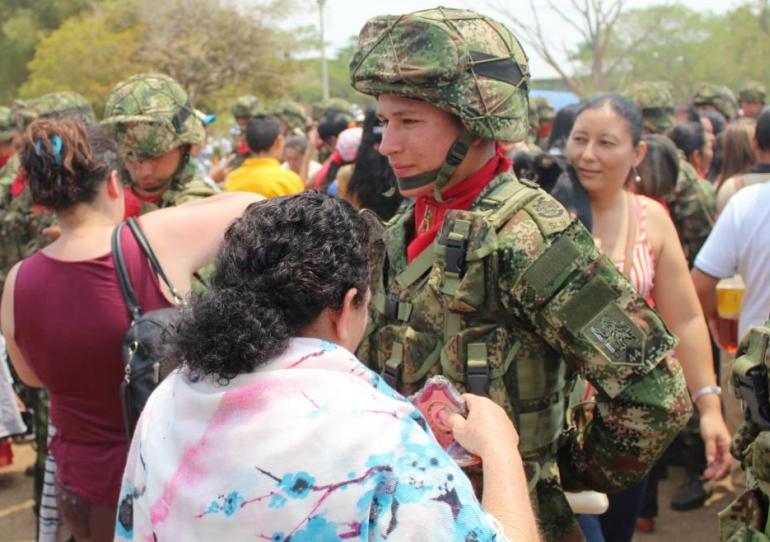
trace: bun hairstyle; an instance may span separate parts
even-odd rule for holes
[[[86,126],[75,120],[38,119],[30,124],[24,134],[21,155],[21,164],[26,174],[34,203],[57,211],[65,210],[81,203],[89,203],[93,201],[101,184],[107,179],[111,171],[120,168],[115,142],[97,125]]]
[[[352,288],[358,290],[354,302],[359,306],[364,303],[369,282],[369,228],[365,219],[356,213],[350,204],[317,191],[309,191],[297,195],[275,198],[250,205],[242,216],[234,221],[225,234],[225,241],[219,253],[209,291],[195,295],[191,303],[183,311],[175,334],[169,341],[170,362],[185,364],[200,376],[211,376],[223,384],[241,373],[247,373],[285,350],[291,337],[297,336],[326,309],[341,310],[346,291]]]

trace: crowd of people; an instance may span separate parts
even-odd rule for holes
[[[38,453],[34,472],[39,541],[168,540],[473,540],[630,542],[636,531],[653,532],[658,509],[657,484],[670,464],[685,466],[688,475],[670,503],[677,511],[702,507],[709,491],[703,480],[734,476],[741,491],[721,527],[722,540],[754,540],[766,527],[746,520],[757,508],[768,514],[767,495],[735,473],[733,456],[758,467],[755,443],[769,427],[749,416],[745,424],[737,401],[726,393],[732,354],[765,352],[736,340],[765,322],[770,308],[770,115],[761,83],[746,82],[736,97],[727,86],[704,83],[680,105],[666,82],[644,82],[560,108],[529,96],[528,59],[519,41],[502,23],[472,11],[438,8],[404,15],[375,17],[364,25],[349,69],[352,88],[374,99],[365,109],[336,98],[308,107],[288,100],[268,104],[244,95],[231,106],[235,125],[227,153],[214,148],[207,132],[215,117],[197,110],[176,80],[157,73],[138,74],[114,86],[100,122],[82,95],[60,91],[0,108],[0,278],[3,288],[0,322],[0,461],[11,461],[11,441],[33,439]],[[156,384],[137,423],[125,411],[139,342],[124,342],[140,315],[171,308],[174,317],[161,336],[154,369]],[[460,391],[464,409],[424,412],[410,399],[439,374]],[[722,278],[745,283],[743,306],[733,328],[720,312],[716,295]],[[438,425],[478,461],[462,467],[436,437]],[[769,410],[765,370],[764,394],[744,390],[743,400]]]

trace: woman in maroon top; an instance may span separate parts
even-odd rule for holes
[[[57,464],[57,502],[68,527],[79,541],[112,540],[120,481],[128,450],[119,400],[119,387],[123,372],[121,343],[129,324],[128,312],[121,293],[110,250],[111,233],[124,216],[123,188],[117,171],[121,171],[114,143],[96,126],[85,127],[74,121],[39,120],[32,124],[25,135],[21,159],[27,173],[34,204],[54,209],[62,235],[47,247],[13,267],[8,276],[2,298],[2,329],[14,367],[25,384],[49,388],[50,415],[57,432],[50,445]],[[184,295],[190,291],[192,273],[213,260],[228,225],[249,204],[263,198],[255,195],[232,193],[146,214],[139,221],[171,283]],[[121,237],[129,272],[143,310],[153,310],[171,305],[170,296],[161,285],[127,227]]]

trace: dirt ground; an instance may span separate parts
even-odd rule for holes
[[[726,506],[733,496],[728,494],[710,506],[689,512],[677,512],[670,510],[668,504],[673,493],[680,485],[683,475],[682,469],[670,468],[668,479],[660,482],[660,506],[661,514],[656,522],[656,532],[649,534],[637,533],[633,542],[709,542],[717,540],[717,512]],[[0,542],[33,542],[35,535],[35,519],[33,513],[33,497],[32,478],[25,475],[23,470],[34,461],[34,453],[30,445],[14,446],[15,459],[13,466],[0,469]]]

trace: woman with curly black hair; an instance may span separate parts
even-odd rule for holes
[[[481,508],[465,475],[435,440],[418,411],[352,355],[366,328],[370,254],[375,255],[369,223],[344,201],[313,191],[254,204],[228,228],[209,291],[198,295],[184,313],[169,352],[183,367],[168,377],[151,396],[137,428],[125,473],[117,529],[117,540],[333,540],[351,538],[362,540],[505,540],[495,519]],[[522,540],[535,540],[527,526],[534,526],[515,431],[503,410],[487,399],[465,395],[470,412],[467,420],[456,414],[443,413],[442,418],[467,449],[482,456],[485,475],[484,504],[509,532],[524,525]]]
[[[114,141],[99,126],[86,126],[74,120],[39,119],[30,125],[23,136],[20,158],[34,204],[53,210],[62,233],[58,239],[13,267],[6,278],[0,310],[3,336],[7,339],[9,356],[21,380],[28,386],[46,388],[50,397],[50,417],[56,429],[49,448],[56,463],[55,496],[62,519],[77,541],[96,542],[112,540],[121,479],[129,447],[120,399],[120,386],[125,376],[121,345],[131,322],[115,268],[111,247],[112,233],[125,215],[124,187],[119,172],[123,170]],[[166,275],[182,297],[190,291],[193,272],[213,260],[227,226],[248,204],[262,198],[254,194],[231,193],[148,213],[138,220]],[[175,299],[159,282],[139,244],[128,228],[124,228],[120,237],[126,267],[140,306],[147,311],[170,307]]]

